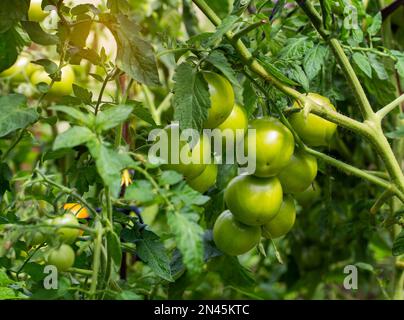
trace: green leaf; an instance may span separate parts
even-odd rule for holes
[[[205,204],[209,199],[209,197],[205,196],[191,188],[186,182],[182,182],[184,183],[179,184],[172,188],[172,191],[176,192],[172,199],[173,203],[176,204],[180,202],[181,202],[187,205],[196,205],[200,206]]]
[[[233,0],[207,0],[206,2],[209,6],[209,7],[213,9],[213,10],[219,17],[223,19],[225,17],[230,13],[233,4]]]
[[[271,62],[270,58],[265,56],[261,56],[258,60],[260,61],[266,70],[267,71],[273,76],[282,82],[294,86],[298,85],[299,84],[291,80],[287,77]]]
[[[136,242],[136,252],[140,259],[145,263],[160,277],[168,281],[172,282],[173,280],[171,273],[170,264],[170,260],[168,256],[167,251],[164,246],[159,237],[154,233],[146,229],[140,231],[140,238]]]
[[[140,33],[140,27],[134,22],[123,15],[117,15],[119,26],[114,26],[111,30],[115,37],[118,45],[116,65],[135,80],[146,85],[155,86],[159,85],[159,77],[152,45],[143,39]]]
[[[402,230],[398,235],[395,240],[393,244],[392,252],[393,256],[398,256],[404,254],[404,230]]]
[[[183,180],[183,176],[179,173],[175,171],[164,171],[158,180],[160,185],[162,186],[169,185],[174,185]]]
[[[92,97],[93,93],[88,90],[75,84],[73,84],[73,91],[75,96],[80,99],[83,103],[87,104],[91,104],[92,102]]]
[[[379,31],[381,29],[382,23],[382,17],[381,12],[379,12],[373,17],[372,22],[372,23],[367,30],[368,34],[372,36],[376,35]]]
[[[56,150],[66,148],[72,148],[79,145],[83,144],[95,138],[95,135],[86,127],[75,126],[62,133],[57,136],[53,145],[53,150]]]
[[[244,107],[247,112],[248,117],[250,117],[254,112],[257,108],[257,102],[258,100],[257,95],[253,87],[251,82],[247,79],[243,84],[243,103]]]
[[[140,119],[154,126],[156,126],[156,124],[151,114],[149,109],[144,108],[140,102],[135,102],[134,105],[133,114]]]
[[[13,27],[4,33],[0,33],[0,72],[4,71],[13,65],[16,61],[18,56],[19,49],[18,38],[19,36],[17,32]]]
[[[307,51],[313,47],[313,42],[306,37],[304,35],[303,37],[297,38],[289,38],[284,46],[279,53],[279,54],[283,59],[288,60],[303,60],[304,56],[305,56]]]
[[[171,230],[175,237],[177,245],[183,256],[183,262],[191,274],[197,274],[202,271],[203,263],[203,230],[199,224],[190,219],[187,214],[183,214],[172,212],[167,212],[167,221]]]
[[[38,119],[38,114],[36,110],[32,108],[27,108],[27,100],[25,96],[18,94],[12,94],[0,97],[0,138],[12,132],[25,127],[37,121]]]
[[[30,3],[30,0],[12,0],[14,1],[6,0],[2,0],[0,3],[0,33],[4,33],[12,27],[18,22],[23,19],[27,16]]]
[[[377,55],[373,53],[367,53],[370,63],[372,67],[375,71],[377,75],[380,80],[387,80],[389,77],[385,68],[382,62],[380,62]]]
[[[356,266],[361,269],[367,271],[371,272],[372,274],[374,271],[374,270],[373,266],[367,263],[362,262],[358,262],[354,264],[356,265],[354,266]]]
[[[303,63],[303,67],[308,79],[311,80],[315,78],[320,71],[325,62],[325,58],[327,55],[327,51],[328,53],[327,47],[317,44],[312,48],[308,50],[304,58]]]
[[[121,154],[114,150],[109,148],[97,140],[93,139],[86,143],[89,149],[91,154],[94,158],[96,162],[97,171],[103,180],[105,185],[109,187],[111,192],[114,197],[118,196],[120,190],[121,176],[121,171],[133,165],[133,161],[128,154]]]
[[[32,41],[38,44],[43,45],[55,45],[59,42],[59,38],[56,35],[50,34],[44,31],[41,27],[38,22],[28,21],[22,21],[21,23],[24,29],[27,33]]]
[[[288,71],[289,78],[290,78],[300,84],[307,93],[309,90],[309,81],[305,73],[301,67],[300,65],[296,64],[292,66],[291,66]]]
[[[355,64],[358,66],[360,70],[362,70],[367,77],[372,78],[372,68],[368,58],[363,54],[358,52],[355,52],[352,57]]]
[[[174,119],[180,122],[180,128],[185,128],[202,129],[204,121],[207,119],[208,110],[210,107],[210,97],[208,89],[208,85],[200,72],[193,66],[187,63],[183,63],[177,67],[174,77],[175,84],[174,87],[174,96],[173,100],[174,112]]]
[[[56,106],[49,107],[49,109],[65,113],[75,119],[80,123],[87,124],[85,125],[89,126],[93,123],[91,123],[92,116],[89,115],[91,114],[86,114],[82,112],[76,108],[69,106],[60,106],[58,105]]]
[[[221,23],[217,28],[216,30],[205,43],[205,47],[209,47],[215,44],[221,40],[226,33],[232,29],[234,24],[238,21],[240,20],[240,18],[236,16],[230,15],[223,19]]]
[[[127,187],[125,194],[125,199],[128,200],[132,200],[137,201],[141,203],[146,203],[150,202],[154,200],[156,196],[152,185],[149,181],[145,180],[135,180],[132,184]]]
[[[133,110],[133,106],[127,105],[121,105],[117,106],[114,106],[102,111],[97,114],[96,121],[96,129],[102,131],[108,130],[117,126],[126,120],[129,116]]]
[[[223,73],[228,80],[234,85],[239,87],[239,83],[237,79],[236,74],[222,51],[214,50],[216,51],[211,52],[207,58],[206,59],[206,60]]]
[[[52,74],[56,73],[58,69],[58,65],[54,62],[48,59],[40,59],[32,62],[35,64],[37,64],[43,66],[45,70],[48,74]]]

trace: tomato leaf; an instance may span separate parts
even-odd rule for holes
[[[53,146],[53,150],[56,150],[66,148],[72,148],[79,145],[83,144],[95,138],[95,134],[85,127],[75,126],[58,135],[55,140]]]
[[[398,256],[404,254],[404,230],[402,230],[398,235],[394,241],[392,252],[393,256]]]
[[[111,27],[111,30],[114,35],[118,45],[117,58],[117,66],[124,71],[135,80],[141,83],[152,86],[156,86],[160,84],[156,61],[152,47],[148,42],[143,39],[140,33],[140,27],[133,21],[123,15],[117,15],[119,25]]]
[[[171,230],[175,237],[177,245],[183,256],[183,262],[191,274],[197,274],[202,271],[203,263],[203,230],[201,226],[191,218],[190,214],[184,214],[169,211],[167,214],[167,221]]]
[[[211,52],[207,58],[206,57],[206,61],[207,61],[223,73],[228,80],[235,86],[240,86],[236,76],[236,74],[233,70],[230,64],[222,51],[216,50],[212,52]]]
[[[54,45],[58,43],[59,39],[56,35],[50,34],[44,31],[41,27],[38,22],[28,21],[21,21],[21,23],[24,29],[27,33],[32,41],[38,44],[43,45]]]
[[[30,108],[27,107],[27,100],[25,96],[18,94],[12,94],[0,97],[0,138],[12,132],[25,127],[37,121],[39,116],[36,109]]]
[[[140,238],[136,240],[136,252],[140,259],[145,263],[160,277],[168,281],[172,282],[173,280],[171,273],[170,265],[170,261],[168,256],[167,251],[164,246],[159,237],[154,233],[146,229],[141,230],[143,231],[139,231]]]
[[[11,1],[0,1],[0,33],[3,33],[12,27],[18,22],[23,19],[27,16],[30,3],[30,0],[15,0]]]
[[[359,67],[360,71],[361,69],[367,77],[372,78],[372,68],[370,63],[368,59],[364,54],[357,52],[355,52],[352,57],[353,60],[357,67]]]
[[[317,44],[306,52],[303,62],[303,67],[308,79],[311,80],[315,78],[317,76],[325,62],[325,58],[327,55],[328,51],[327,47]]]
[[[230,15],[223,19],[221,23],[217,28],[216,30],[209,38],[204,44],[207,48],[213,45],[218,43],[228,31],[230,31],[235,23],[240,20],[240,18],[236,16]]]
[[[180,122],[180,128],[191,128],[200,130],[203,126],[203,122],[207,119],[208,111],[210,107],[210,98],[208,89],[208,85],[200,72],[189,63],[182,63],[176,70],[174,77],[175,84],[174,87],[174,96],[173,100],[174,112],[174,119]]]
[[[117,126],[126,120],[129,116],[133,110],[133,106],[127,105],[121,105],[117,106],[114,106],[100,112],[97,115],[95,125],[96,123],[96,131],[104,131],[108,130]]]
[[[159,177],[158,181],[161,186],[169,185],[173,185],[183,180],[183,176],[179,173],[175,171],[164,171],[160,177]]]
[[[131,200],[136,201],[142,204],[150,202],[154,200],[156,196],[155,192],[154,192],[152,184],[149,181],[145,180],[135,180],[132,184],[127,187],[125,194],[125,199],[127,200]]]

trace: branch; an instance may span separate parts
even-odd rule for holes
[[[393,110],[403,102],[404,102],[404,94],[401,95],[401,96],[397,98],[387,105],[378,111],[377,112],[376,114],[379,116],[380,120],[384,118],[387,114]]]

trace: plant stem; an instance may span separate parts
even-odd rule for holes
[[[96,238],[94,244],[93,260],[92,269],[92,274],[90,290],[90,298],[94,297],[96,293],[98,280],[98,273],[100,266],[101,247],[102,243],[102,226],[101,224],[98,220],[95,227],[96,229]]]
[[[390,103],[375,113],[379,116],[380,120],[384,118],[387,114],[393,110],[403,102],[404,102],[404,94],[401,95]]]
[[[17,136],[6,151],[1,155],[0,159],[0,163],[4,161],[8,156],[10,153],[17,145],[21,140],[22,139],[25,132],[25,129],[21,129]]]

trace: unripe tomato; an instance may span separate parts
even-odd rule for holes
[[[46,239],[45,238],[44,234],[38,231],[33,231],[29,236],[29,243],[32,247],[33,246],[39,245],[44,243]]]
[[[235,142],[239,141],[243,138],[248,127],[248,118],[246,113],[244,109],[239,105],[235,104],[230,114],[223,123],[222,123],[216,128],[220,129],[224,138],[223,140],[227,140],[231,139]],[[239,131],[243,129],[243,132]],[[230,134],[230,137],[227,136]]]
[[[80,229],[72,228],[67,228],[69,227],[63,228],[64,227],[57,229],[57,234],[59,234],[62,241],[69,244],[73,243],[80,234]],[[77,219],[74,215],[70,213],[67,213],[63,215],[54,219],[53,220],[53,224],[56,225],[75,225],[79,226],[79,223]]]
[[[165,129],[168,135],[168,159],[163,159],[168,163],[163,166],[167,170],[174,170],[178,172],[183,174],[185,178],[191,179],[195,178],[203,172],[206,166],[207,160],[211,161],[210,160],[210,141],[207,136],[204,135],[200,136],[198,141],[193,147],[185,141],[179,141],[177,145],[172,145],[171,140],[172,130],[178,130],[178,124],[172,124]],[[191,163],[185,163],[181,161],[181,153],[187,154],[190,159],[191,159]],[[176,147],[179,147],[178,155],[178,159],[175,159],[174,154]],[[174,163],[178,160],[179,160],[179,163]]]
[[[216,164],[212,163],[213,164],[207,164],[204,170],[201,174],[194,178],[187,181],[189,186],[190,186],[195,190],[201,193],[205,192],[216,183],[216,180],[218,172],[218,168]]]
[[[295,198],[302,207],[310,207],[316,200],[320,198],[321,194],[321,190],[320,187],[316,181],[313,182],[306,190],[300,193],[293,194]]]
[[[285,196],[281,207],[277,215],[267,223],[263,227],[264,230],[269,233],[272,239],[276,239],[285,235],[291,230],[295,222],[296,214],[296,209],[295,205],[294,200],[290,195]],[[263,234],[265,235],[265,231]]]
[[[66,271],[74,265],[75,259],[75,252],[69,245],[63,244],[58,248],[56,249],[52,249],[48,256],[47,261],[48,265],[54,265],[60,272],[64,272]]]
[[[232,212],[236,219],[245,224],[254,226],[258,225],[262,225],[266,223],[276,216],[282,204],[283,196],[282,188],[278,178],[274,177],[268,178],[263,178],[247,175],[241,175],[232,179],[225,190],[224,197],[228,209]]]
[[[260,241],[261,233],[260,227],[256,226],[248,226],[243,224],[236,220],[232,213],[228,210],[222,212],[215,222],[213,229],[213,239],[217,247],[223,252],[232,256],[244,254],[257,245]]]
[[[317,174],[317,159],[313,156],[303,151],[299,151],[295,152],[287,166],[279,173],[278,177],[282,185],[284,193],[295,193],[302,192],[308,188],[314,180]]]
[[[28,14],[29,21],[40,22],[45,19],[45,18],[49,13],[42,10],[41,6],[42,0],[31,0],[30,3]]]
[[[49,91],[49,95],[60,96],[70,95],[73,91],[72,86],[75,80],[75,75],[73,69],[70,65],[67,65],[61,69],[61,81],[54,82]],[[32,84],[36,85],[39,83],[43,82],[50,85],[51,79],[47,73],[43,70],[37,70],[32,74],[30,79]]]
[[[235,100],[234,96],[234,92],[232,87],[229,81],[224,77],[220,75],[213,72],[204,71],[203,75],[208,84],[209,88],[210,97],[211,105],[208,111],[208,117],[204,123],[204,128],[214,128],[221,124],[230,114],[234,105]]]
[[[278,120],[274,118],[260,118],[252,121],[249,126],[249,129],[255,129],[257,133],[246,135],[244,144],[246,156],[248,153],[249,144],[254,143],[254,138],[256,141],[256,170],[254,174],[259,177],[270,177],[279,173],[288,163],[294,151],[294,147],[295,145],[293,136],[289,129]],[[252,155],[248,155],[249,157],[253,157]]]
[[[26,189],[26,193],[35,197],[38,198],[45,196],[47,192],[47,187],[43,184],[39,182],[36,182],[31,185]]]
[[[337,128],[337,125],[316,115],[309,113],[305,119],[303,109],[302,111],[291,114],[288,119],[290,123],[299,136],[307,145],[312,146],[328,146],[330,143],[335,132]],[[328,98],[327,98],[315,93],[309,93],[308,96],[317,103],[327,108],[335,111],[336,110]],[[297,108],[300,107],[296,101],[293,106]]]

